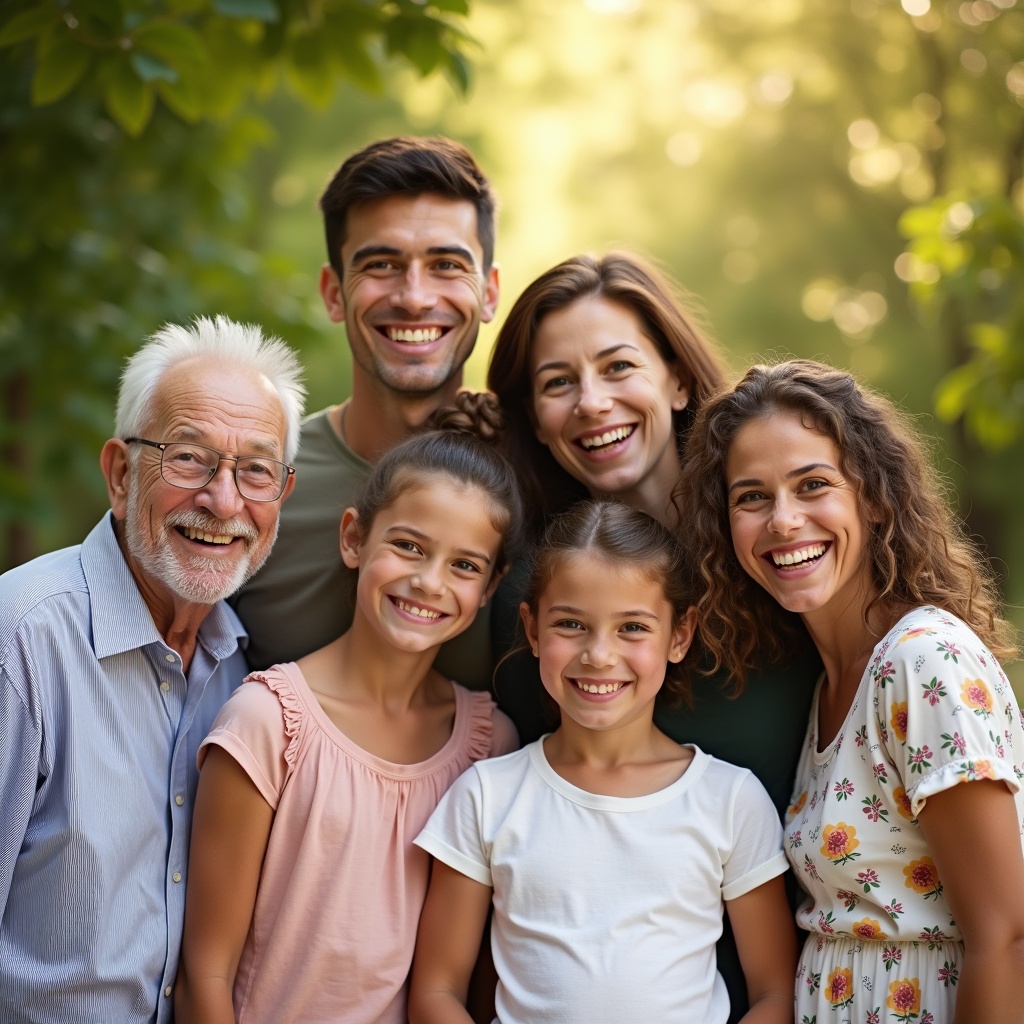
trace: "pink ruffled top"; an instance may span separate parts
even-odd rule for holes
[[[454,685],[456,705],[452,736],[437,754],[418,764],[394,764],[364,751],[339,730],[321,708],[296,664],[289,663],[250,675],[225,704],[199,754],[200,765],[207,745],[219,744],[240,764],[275,812],[252,921],[235,979],[234,1005],[237,1024],[274,1024],[328,1022],[335,1024],[405,1024],[408,973],[429,874],[429,856],[412,842],[453,780],[474,761],[516,749],[516,730],[487,694]]]

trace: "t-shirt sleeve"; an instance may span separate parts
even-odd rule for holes
[[[272,689],[266,677],[276,670],[272,669],[265,673],[251,675],[233,693],[216,717],[209,735],[204,739],[196,758],[201,769],[209,745],[220,746],[237,761],[270,806],[276,810],[285,783],[291,771],[286,753],[293,745],[294,736],[289,734],[286,721],[286,711],[280,695]]]
[[[732,804],[733,846],[723,866],[722,898],[728,900],[738,898],[786,871],[788,866],[783,849],[783,831],[774,805],[760,781],[751,772],[746,772],[734,792]]]
[[[444,795],[423,829],[415,840],[415,844],[455,870],[484,885],[493,886],[490,867],[491,843],[484,841],[483,807],[484,803],[482,780],[476,766],[472,766],[458,778]]]
[[[960,783],[986,779],[1003,780],[1014,794],[1021,786],[1012,761],[1011,728],[1020,716],[1012,688],[994,657],[967,626],[935,609],[916,617],[877,654],[868,669],[872,673],[876,723],[889,760],[899,777],[893,780],[895,798],[908,805],[915,818],[930,796]]]

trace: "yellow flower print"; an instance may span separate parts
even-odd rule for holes
[[[935,631],[929,627],[923,626],[915,627],[907,631],[896,643],[901,644],[920,636],[933,635]]]
[[[893,789],[893,797],[896,804],[896,809],[901,816],[910,821],[914,820],[910,799],[904,787],[898,786]]]
[[[893,1011],[896,1019],[905,1022],[915,1019],[919,1015],[921,1003],[921,993],[917,977],[910,979],[899,979],[889,984],[889,995],[886,1001],[886,1006]]]
[[[961,695],[965,703],[979,716],[986,717],[993,713],[993,699],[990,691],[982,679],[966,679],[961,688]]]
[[[852,970],[848,968],[838,968],[830,974],[824,987],[825,997],[834,1008],[845,1007],[853,1000],[853,985]]]
[[[844,864],[849,860],[861,856],[853,851],[860,845],[856,837],[856,828],[842,821],[834,825],[830,824],[825,825],[823,833],[824,841],[819,851],[835,864]]]
[[[807,792],[805,789],[799,796],[796,801],[789,805],[787,809],[786,816],[787,821],[791,820],[802,810],[806,803],[807,799]]]
[[[852,930],[854,934],[864,939],[874,940],[878,940],[887,938],[878,921],[866,917],[853,925]]]
[[[894,702],[891,707],[891,713],[890,722],[897,737],[901,742],[905,742],[907,733],[907,702]]]
[[[906,877],[905,886],[924,895],[926,899],[933,896],[937,897],[943,890],[943,886],[939,878],[936,866],[930,857],[926,856],[912,862],[902,870]]]

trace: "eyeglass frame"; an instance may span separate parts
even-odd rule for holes
[[[244,500],[265,503],[279,500],[286,490],[289,478],[294,476],[295,468],[280,460],[258,455],[231,456],[223,454],[208,446],[187,441],[157,442],[140,437],[129,437],[124,439],[124,444],[139,443],[158,449],[160,453],[160,474],[162,479],[171,486],[186,490],[199,490],[206,486],[214,479],[222,461],[235,461],[235,466],[232,471],[232,478],[237,491]],[[211,452],[218,457],[208,479],[194,487],[168,480],[164,474],[163,458],[167,448],[172,445],[182,445],[195,447]],[[280,492],[274,498],[255,498],[242,493],[237,477],[237,469],[239,460],[254,459],[275,463],[285,468],[286,472],[283,477]]]

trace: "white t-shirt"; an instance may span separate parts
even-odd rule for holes
[[[635,798],[595,795],[563,780],[546,761],[542,739],[514,753],[475,764],[454,783],[414,842],[459,872],[493,889],[492,947],[499,978],[496,1007],[499,1024],[545,1024],[641,1021],[720,1023],[728,1019],[729,1001],[715,962],[715,943],[722,930],[723,901],[738,897],[786,871],[780,822],[766,791],[749,771],[717,760],[694,747],[694,759],[680,779],[661,791]]]

